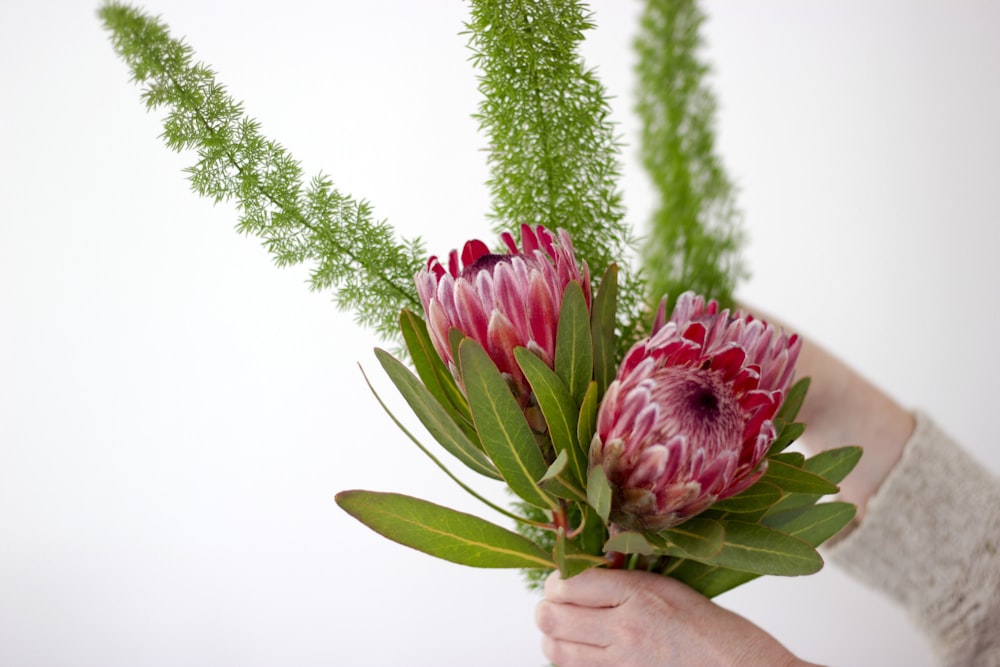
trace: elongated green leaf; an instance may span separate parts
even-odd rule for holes
[[[668,544],[678,548],[680,552],[667,548],[665,553],[701,561],[715,557],[719,552],[725,540],[725,533],[724,524],[715,520],[696,517],[689,520],[678,526],[660,532],[659,536],[666,540]]]
[[[493,464],[480,449],[465,434],[441,405],[410,370],[384,350],[376,349],[375,353],[383,368],[421,422],[438,443],[469,468],[481,474],[498,480],[503,479]]]
[[[578,416],[575,403],[562,379],[554,372],[536,355],[525,348],[516,348],[514,356],[530,385],[548,428],[548,433],[555,451],[567,454],[569,462],[570,483],[582,488],[586,477],[586,462],[580,457],[580,448],[577,442],[577,424]]]
[[[590,327],[590,316],[581,285],[575,281],[570,281],[565,288],[558,323],[555,357],[555,371],[569,390],[575,405],[579,405],[593,376],[593,368],[594,352]]]
[[[400,327],[406,346],[418,375],[425,386],[469,437],[473,442],[478,443],[478,438],[474,436],[471,416],[466,399],[456,384],[452,375],[434,347],[427,330],[425,321],[413,312],[405,309],[400,313]]]
[[[596,465],[590,471],[588,475],[587,488],[587,497],[589,505],[597,511],[599,517],[606,523],[609,519],[612,497],[612,489],[602,466]]]
[[[862,448],[854,446],[848,446],[824,451],[806,460],[803,465],[803,469],[819,476],[834,484],[839,484],[851,471],[856,466],[862,455]],[[768,511],[770,515],[813,504],[825,494],[813,493],[790,493],[783,498]]]
[[[715,566],[706,565],[692,560],[686,560],[671,572],[671,576],[683,582],[707,597],[711,598],[747,582],[759,577],[761,575]]]
[[[393,413],[375,390],[363,369],[361,371],[367,386],[379,404],[393,422],[402,432],[412,442],[437,466],[462,489],[478,500],[499,513],[523,523],[523,518],[497,505],[484,497],[454,474],[409,431]]]
[[[553,552],[554,559],[562,577],[567,578],[574,576],[590,568],[608,564],[603,557],[581,551],[572,541],[566,538],[564,531],[559,530],[556,536],[556,540]]]
[[[596,429],[596,419],[598,404],[598,393],[596,381],[591,381],[580,407],[577,426],[577,442],[580,449],[581,459],[586,467],[589,463],[589,457],[590,445]]]
[[[615,336],[617,297],[617,283],[618,269],[616,265],[610,264],[602,279],[600,288],[594,298],[591,315],[591,325],[594,355],[594,378],[597,382],[598,390],[598,398],[602,397],[609,384],[613,381],[617,371],[616,344]]]
[[[803,540],[791,536],[763,525],[736,521],[724,521],[725,539],[719,552],[707,563],[750,573],[789,576],[810,574],[821,569],[823,561],[813,547]]]
[[[746,513],[762,511],[768,509],[782,498],[783,493],[780,488],[768,482],[762,480],[755,483],[751,487],[739,494],[722,501],[717,502],[712,506],[712,510],[730,513]]]
[[[799,380],[791,387],[780,408],[774,420],[787,424],[791,424],[795,419],[801,407],[807,393],[811,380],[807,377]]]
[[[452,352],[452,358],[456,361],[460,359],[459,352],[459,346],[466,337],[465,333],[460,329],[456,327],[451,327],[448,332],[448,339]]]
[[[768,457],[774,461],[779,461],[798,468],[802,468],[805,461],[805,455],[800,452],[784,452]]]
[[[709,564],[686,559],[670,574],[710,598],[756,578],[763,574],[795,575],[812,573],[822,567],[822,560],[809,543],[798,537],[771,530],[765,526],[740,522],[725,522],[726,542],[715,559]]]
[[[768,452],[768,456],[776,455],[782,452],[805,432],[806,426],[804,423],[793,422],[791,423],[785,423],[779,434],[771,445]],[[776,422],[780,424],[784,422]]]
[[[545,474],[548,467],[525,417],[495,365],[478,343],[466,338],[459,345],[460,368],[473,419],[485,450],[512,491],[526,502],[541,508],[555,508],[555,502],[537,483]]]
[[[603,546],[607,539],[608,535],[605,524],[598,515],[596,510],[588,505],[581,504],[579,507],[581,514],[580,520],[582,524],[579,529],[579,534],[574,540],[582,553],[597,554],[603,554]]]
[[[566,451],[563,451],[558,454],[556,458],[539,481],[540,484],[544,483],[552,479],[557,479],[566,467],[568,460],[568,455]]]
[[[804,469],[820,476],[835,484],[839,484],[854,468],[861,459],[863,451],[861,447],[852,446],[827,450],[812,457],[804,463]]]
[[[805,541],[815,548],[844,528],[855,517],[856,509],[854,505],[846,502],[828,502],[770,515],[763,520],[764,524]]]
[[[773,484],[788,492],[828,494],[835,493],[839,490],[837,486],[820,476],[807,470],[771,458],[768,462],[768,467],[762,479],[769,483]]]
[[[642,533],[631,531],[627,531],[619,533],[607,541],[603,548],[605,552],[616,552],[629,554],[652,555],[657,551],[650,542]]]
[[[340,492],[335,498],[338,505],[361,522],[389,539],[436,557],[456,563],[483,568],[551,568],[556,566],[550,556],[527,538],[477,517],[406,495],[359,490]]]

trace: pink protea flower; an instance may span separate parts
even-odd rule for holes
[[[563,293],[570,281],[580,282],[589,308],[591,300],[589,268],[577,264],[569,234],[559,229],[557,238],[543,226],[532,227],[521,225],[521,249],[508,231],[500,236],[510,253],[493,255],[484,243],[476,239],[466,243],[460,257],[455,249],[450,253],[447,270],[433,255],[415,278],[417,290],[423,306],[431,339],[439,355],[454,371],[455,365],[448,336],[450,329],[456,328],[482,345],[511,386],[522,407],[526,406],[530,398],[530,389],[512,353],[518,345],[530,349],[551,367],[553,363],[557,328]]]
[[[590,466],[602,465],[614,492],[611,521],[622,528],[658,531],[677,524],[707,509],[712,503],[736,494],[752,485],[765,471],[764,457],[776,435],[772,421],[790,385],[801,342],[766,323],[738,311],[732,314],[690,292],[682,295],[668,321],[661,309],[652,336],[634,345],[626,355],[599,408],[596,434],[590,450]]]

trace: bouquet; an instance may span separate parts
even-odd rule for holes
[[[451,253],[446,267],[434,256],[415,278],[425,317],[403,310],[399,325],[416,373],[384,350],[375,350],[380,364],[425,428],[453,457],[484,477],[503,480],[522,503],[522,516],[498,507],[459,481],[474,496],[529,530],[535,540],[474,516],[405,495],[360,490],[338,493],[337,503],[356,518],[388,538],[446,560],[471,566],[557,569],[567,577],[591,567],[638,568],[675,576],[710,597],[763,574],[800,575],[817,571],[823,563],[814,548],[853,519],[854,507],[841,501],[817,504],[858,461],[858,448],[831,450],[809,459],[785,449],[805,430],[795,419],[809,380],[792,381],[800,340],[748,314],[730,311],[689,291],[681,295],[668,318],[664,299],[649,332],[619,359],[615,351],[616,267],[608,267],[595,294],[587,265],[578,265],[569,234],[523,225],[520,246],[511,233],[501,235],[506,252],[493,253],[478,239]]]
[[[384,338],[402,343],[398,355],[376,348],[378,362],[429,435],[458,463],[488,479],[502,481],[517,500],[508,508],[489,501],[457,475],[390,412],[391,419],[456,483],[514,525],[514,529],[421,499],[389,492],[357,490],[338,493],[337,504],[357,519],[396,542],[450,561],[477,567],[507,567],[572,576],[590,567],[639,568],[676,577],[710,597],[763,574],[803,575],[823,566],[815,548],[854,518],[853,505],[822,501],[856,464],[861,450],[849,446],[808,458],[787,448],[805,431],[795,417],[809,384],[793,375],[801,341],[797,337],[731,306],[733,282],[743,273],[736,254],[740,239],[731,187],[712,154],[711,103],[695,53],[701,16],[692,2],[649,0],[638,38],[644,161],[663,198],[642,251],[644,271],[626,271],[634,243],[616,187],[618,143],[608,118],[608,100],[594,72],[585,68],[575,50],[592,23],[582,4],[569,0],[543,0],[521,4],[476,0],[468,26],[483,99],[479,117],[490,144],[491,189],[500,241],[493,247],[473,239],[444,258],[427,257],[419,240],[398,242],[387,222],[375,220],[370,205],[337,191],[326,175],[305,183],[299,166],[278,143],[267,139],[203,64],[159,22],[130,7],[110,4],[100,10],[115,47],[144,87],[148,107],[170,107],[163,137],[175,150],[196,149],[200,160],[190,170],[191,185],[202,196],[238,202],[241,231],[259,235],[281,265],[314,260],[313,288],[337,288],[337,301]]]

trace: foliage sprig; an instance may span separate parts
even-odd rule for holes
[[[258,122],[245,115],[242,104],[231,97],[208,66],[194,61],[192,48],[170,36],[165,25],[135,9],[121,4],[106,4],[99,12],[116,50],[132,71],[133,80],[144,86],[142,96],[148,109],[168,107],[163,136],[166,145],[176,151],[195,150],[199,161],[186,170],[194,191],[217,202],[235,200],[240,215],[237,230],[260,238],[279,266],[311,262],[310,281],[313,290],[336,289],[336,302],[341,309],[353,311],[358,321],[387,339],[398,335],[398,313],[402,308],[419,306],[412,278],[426,259],[420,239],[398,242],[389,223],[375,218],[370,204],[337,191],[328,175],[319,174],[306,184],[302,168],[280,144],[263,136]]]
[[[487,139],[493,219],[498,232],[524,223],[568,230],[577,252],[596,272],[613,263],[622,263],[632,255],[634,242],[617,182],[621,172],[620,151],[606,91],[593,69],[586,68],[578,49],[586,31],[595,27],[583,3],[573,0],[473,0],[468,25],[474,65],[480,70],[479,87],[482,97],[477,117]],[[622,346],[633,341],[637,313],[642,311],[645,292],[638,274],[621,265],[625,277],[621,295]]]
[[[735,202],[735,190],[715,153],[714,120],[717,101],[705,80],[710,70],[699,58],[698,50],[703,46],[700,31],[705,18],[694,0],[648,0],[641,17],[639,34],[636,40],[638,85],[636,109],[641,121],[641,157],[659,198],[641,252],[651,293],[656,297],[669,294],[668,313],[676,297],[688,289],[717,300],[724,306],[731,306],[736,282],[747,273],[738,254],[742,244],[741,216]]]

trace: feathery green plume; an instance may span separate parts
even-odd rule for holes
[[[742,237],[734,190],[714,152],[713,118],[716,107],[714,97],[704,81],[709,68],[698,60],[697,51],[702,43],[699,30],[705,18],[693,0],[649,0],[641,18],[641,29],[635,45],[638,53],[638,110],[642,123],[641,153],[644,164],[660,196],[642,252],[645,276],[654,298],[669,294],[668,313],[680,292],[691,290],[731,306],[735,282],[746,274],[738,255]]]
[[[608,264],[619,263],[627,279],[619,294],[623,344],[631,341],[644,294],[640,281],[623,266],[632,252],[632,241],[617,183],[620,172],[619,151],[605,90],[592,69],[586,69],[577,51],[586,30],[594,27],[583,3],[572,0],[474,0],[468,25],[474,65],[481,71],[479,87],[482,97],[478,117],[489,143],[490,189],[494,199],[492,213],[497,229],[511,229],[520,224],[542,224],[551,229],[564,228],[570,233],[578,257],[585,259],[598,278]]]
[[[235,200],[240,213],[238,231],[259,236],[280,266],[312,261],[310,280],[313,290],[335,288],[337,306],[354,312],[358,321],[387,339],[398,337],[398,314],[403,307],[420,308],[412,278],[421,267],[425,254],[418,240],[397,242],[388,223],[374,219],[370,205],[336,191],[326,175],[315,176],[307,186],[300,166],[281,145],[261,135],[258,123],[245,115],[241,104],[231,98],[206,65],[194,62],[192,48],[170,36],[165,25],[131,7],[108,3],[99,11],[117,52],[132,69],[133,80],[145,86],[142,95],[148,109],[168,107],[163,139],[174,151],[196,150],[199,160],[187,170],[194,191],[217,202]]]

